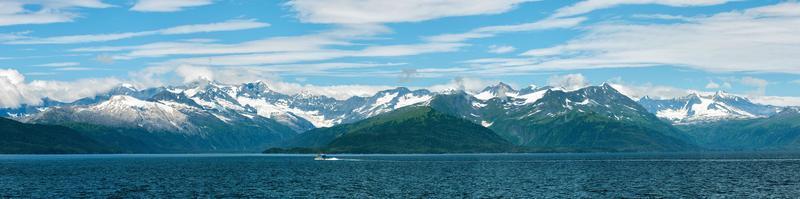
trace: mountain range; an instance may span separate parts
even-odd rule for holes
[[[774,106],[757,104],[744,97],[728,94],[723,91],[719,91],[712,95],[706,95],[695,93],[687,96],[671,99],[653,99],[646,96],[637,101],[642,105],[650,112],[655,114],[659,117],[669,120],[674,123],[679,124],[706,123],[727,120],[739,120],[746,119],[765,118],[779,113],[784,108]]]
[[[649,97],[634,100],[622,94],[608,84],[572,90],[562,88],[530,86],[517,91],[507,84],[500,83],[475,93],[456,90],[433,92],[424,89],[412,90],[402,87],[378,92],[371,96],[357,96],[342,100],[303,92],[296,94],[283,94],[272,89],[264,81],[232,85],[202,80],[184,85],[152,88],[139,90],[129,85],[122,85],[100,95],[71,102],[60,102],[45,98],[41,105],[25,105],[15,108],[0,109],[0,114],[21,122],[69,127],[101,143],[115,147],[122,152],[137,153],[194,152],[252,152],[274,147],[296,147],[319,148],[349,152],[415,152],[386,149],[393,145],[382,140],[389,126],[428,127],[435,129],[418,128],[406,135],[417,135],[421,132],[437,132],[444,136],[451,136],[453,132],[439,132],[434,128],[461,129],[463,134],[492,132],[518,150],[573,151],[678,151],[710,148],[729,149],[730,145],[716,146],[720,139],[701,139],[699,131],[717,134],[735,134],[739,132],[715,132],[716,124],[731,122],[746,123],[751,126],[774,125],[772,120],[783,120],[789,123],[797,122],[797,118],[782,116],[795,109],[756,104],[746,98],[721,92],[711,95],[696,94],[672,99],[653,99]],[[340,141],[355,136],[376,135],[365,143],[383,143],[384,149],[344,146],[340,143],[364,144],[363,139],[358,142]],[[446,147],[434,150],[420,143],[418,152],[470,152]],[[418,119],[386,122],[364,122],[371,119],[384,121],[394,115],[410,115]],[[795,142],[779,142],[780,146],[754,146],[749,149],[782,148]],[[475,132],[462,130],[462,120],[478,127]],[[333,136],[320,142],[319,136],[310,136],[319,133]],[[430,121],[449,121],[439,125],[431,125]],[[316,141],[303,141],[304,137],[313,137]],[[758,134],[762,130],[750,130],[750,134]],[[417,109],[425,111],[406,111],[402,114],[404,109]],[[497,143],[489,138],[486,143]],[[300,146],[296,143],[314,143]],[[373,129],[371,133],[362,130]],[[423,122],[418,124],[407,121]]]

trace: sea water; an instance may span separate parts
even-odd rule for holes
[[[594,198],[623,197],[680,197],[699,198],[707,197],[760,198],[781,197],[800,198],[800,153],[714,153],[692,154],[669,153],[615,154],[500,154],[416,155],[334,155],[338,161],[315,161],[311,155],[209,154],[177,155],[0,155],[0,198],[14,197],[29,198],[94,197],[174,198],[197,197],[256,197],[277,198],[296,197],[393,198],[532,197]]]

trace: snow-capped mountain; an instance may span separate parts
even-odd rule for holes
[[[32,108],[37,111],[17,118],[34,123],[57,124],[83,123],[117,128],[142,129],[148,132],[170,133],[197,137],[203,149],[231,149],[245,141],[244,149],[253,149],[267,143],[278,143],[282,140],[311,129],[358,121],[408,106],[429,106],[439,111],[466,119],[491,129],[515,144],[540,147],[559,147],[572,142],[585,144],[590,147],[605,147],[603,143],[593,142],[589,131],[605,131],[622,133],[608,138],[631,144],[634,148],[643,146],[635,133],[642,132],[645,140],[672,140],[676,137],[674,128],[661,121],[638,103],[623,95],[607,84],[574,90],[531,86],[517,90],[503,83],[488,87],[477,93],[458,91],[436,93],[425,90],[411,90],[401,87],[378,92],[371,96],[350,98],[343,100],[303,92],[291,95],[278,92],[264,82],[256,82],[234,85],[227,85],[212,81],[198,81],[186,85],[145,89],[141,90],[128,86],[121,86],[101,95],[68,103],[53,103],[53,106]],[[716,97],[721,101],[731,104],[742,103],[743,99]],[[679,146],[679,140],[671,145],[658,146],[664,149]],[[263,141],[247,143],[249,138],[254,136]],[[567,136],[562,139],[548,140],[552,136]],[[606,129],[593,129],[599,126]]]
[[[438,93],[422,89],[412,90],[402,87],[378,92],[371,96],[357,96],[343,100],[302,92],[295,94],[285,94],[272,89],[265,81],[231,85],[210,81],[197,81],[187,85],[140,89],[125,84],[99,95],[67,103],[45,99],[42,105],[2,109],[4,115],[24,122],[63,125],[98,134],[101,140],[113,141],[120,140],[141,152],[178,151],[250,151],[278,145],[283,141],[312,129],[356,122],[408,106],[429,106],[439,112],[463,118],[488,128],[512,143],[528,147],[601,149],[610,147],[616,150],[667,150],[691,147],[684,134],[660,118],[682,124],[694,122],[767,117],[783,110],[797,111],[797,108],[785,108],[756,104],[745,98],[721,92],[711,95],[695,94],[670,100],[658,100],[647,97],[634,101],[607,84],[572,90],[560,88],[530,86],[517,90],[504,83],[490,86],[476,93],[456,90]]]
[[[174,107],[165,103],[145,101],[126,95],[116,95],[105,101],[87,106],[76,106],[58,107],[52,108],[35,115],[27,120],[39,122],[44,122],[50,120],[59,120],[82,123],[90,123],[99,124],[116,127],[141,128],[151,131],[163,131],[193,133],[197,133],[197,127],[188,122],[188,116],[180,111],[180,107]]]
[[[502,83],[497,86],[489,87],[477,95],[470,95],[465,93],[455,94],[451,96],[437,96],[434,103],[451,106],[462,104],[469,104],[470,109],[461,109],[467,112],[459,114],[475,120],[481,119],[480,123],[487,127],[494,123],[492,119],[510,117],[520,119],[539,117],[558,117],[572,112],[600,114],[619,120],[630,120],[648,112],[634,101],[619,93],[608,84],[604,84],[600,86],[592,86],[573,91],[567,91],[551,87],[531,88],[531,87],[518,91],[509,88],[505,91],[513,94],[504,96],[502,94],[491,97],[487,94],[496,88],[504,88]],[[463,98],[462,102],[446,98]],[[448,100],[448,104],[436,101],[436,100]],[[460,95],[460,97],[452,97]]]
[[[706,95],[695,93],[687,96],[671,99],[654,99],[646,96],[637,101],[649,111],[661,118],[669,120],[676,124],[686,124],[718,121],[723,120],[729,120],[748,119],[768,117],[782,111],[781,107],[757,104],[752,102],[747,98],[726,93],[722,90],[710,95]]]
[[[132,103],[136,100],[153,104],[143,107],[130,106],[127,110],[136,114],[130,113],[126,116],[112,117],[103,117],[99,120],[120,120],[119,122],[137,123],[134,126],[173,131],[191,131],[195,126],[181,124],[180,119],[185,112],[200,113],[213,117],[222,122],[246,119],[269,119],[289,127],[296,132],[302,132],[310,129],[354,122],[403,107],[416,104],[428,104],[440,95],[457,93],[435,93],[422,89],[413,91],[403,87],[382,91],[367,97],[354,97],[344,100],[339,100],[329,97],[302,93],[289,95],[273,91],[265,82],[255,82],[236,85],[226,85],[211,81],[202,80],[181,86],[162,87],[139,90],[129,85],[122,85],[100,95],[67,103],[44,99],[45,103],[39,106],[24,106],[17,108],[0,110],[7,117],[24,118],[28,121],[43,120],[45,116],[55,114],[43,112],[84,112],[88,115],[105,115],[89,112],[122,111],[119,107],[97,107],[103,105],[118,104],[122,102]],[[704,121],[766,117],[781,111],[780,107],[756,104],[745,98],[721,92],[711,95],[694,94],[680,98],[660,100],[644,97],[637,101],[648,111],[660,117],[680,124]],[[517,91],[509,85],[501,82],[476,93],[462,93],[473,112],[481,110],[498,109],[504,114],[519,109],[529,109],[536,106],[541,113],[543,105],[537,102],[548,94],[586,92],[591,91],[587,89],[568,91],[558,88],[529,86]],[[565,98],[558,106],[567,109],[575,108],[579,111],[587,111],[580,107],[601,105],[611,111],[617,108],[630,109],[630,107],[613,107],[620,102],[598,102],[594,99],[573,96]],[[476,122],[487,126],[493,123],[476,113],[464,114],[469,117],[482,118]],[[157,113],[174,113],[163,115],[151,115]],[[147,122],[133,122],[137,120],[147,120]],[[170,119],[159,119],[169,115]]]
[[[491,126],[495,117],[519,114],[518,117],[529,117],[533,115],[554,116],[572,111],[606,114],[611,117],[621,119],[632,118],[629,114],[614,114],[639,108],[623,102],[628,100],[612,98],[607,99],[598,97],[608,97],[610,85],[597,86],[571,91],[557,88],[530,86],[517,90],[504,83],[490,86],[477,93],[454,92],[450,93],[435,93],[422,89],[413,91],[403,87],[382,91],[367,97],[354,97],[344,100],[305,93],[289,95],[274,91],[264,82],[255,82],[236,85],[227,85],[212,81],[201,81],[181,86],[152,88],[140,90],[128,85],[122,85],[98,96],[81,99],[71,103],[65,103],[48,100],[41,106],[25,106],[15,109],[3,109],[7,116],[21,118],[25,121],[46,121],[55,122],[53,118],[83,122],[93,121],[105,125],[139,127],[152,130],[173,131],[190,133],[201,127],[185,122],[187,117],[207,117],[228,124],[249,120],[271,120],[286,126],[298,133],[315,128],[353,122],[410,105],[421,104],[428,105],[437,98],[452,98],[454,94],[462,97],[466,108],[455,109],[459,114],[485,126]],[[677,123],[765,117],[777,112],[782,108],[751,103],[748,99],[722,92],[711,95],[695,94],[675,99],[659,100],[644,97],[638,101],[648,112]],[[547,96],[558,96],[559,101],[540,101]]]
[[[514,144],[533,147],[562,147],[595,148],[614,147],[624,142],[624,150],[665,150],[689,147],[682,139],[679,131],[650,113],[645,108],[607,84],[568,91],[564,89],[545,87],[540,88],[530,87],[517,91],[503,84],[487,88],[478,94],[472,95],[462,92],[438,95],[429,103],[433,108],[451,115],[460,116],[491,129]]]
[[[205,132],[205,125],[190,122],[200,118],[230,125],[240,125],[242,121],[262,123],[266,120],[274,121],[288,127],[297,133],[316,128],[357,121],[406,106],[428,102],[435,94],[425,90],[412,91],[403,87],[382,91],[368,97],[352,97],[346,100],[338,100],[333,98],[303,93],[289,95],[273,91],[265,82],[256,82],[237,85],[227,85],[212,81],[202,80],[181,86],[153,88],[140,90],[125,85],[115,88],[108,92],[94,97],[81,99],[71,103],[51,103],[53,106],[44,106],[7,109],[8,115],[24,121],[40,123],[57,123],[70,122],[87,123],[118,127],[134,127],[143,128],[149,131],[161,131],[187,133]]]

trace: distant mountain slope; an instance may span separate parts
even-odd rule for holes
[[[22,123],[8,119],[0,118],[0,149],[0,153],[9,154],[52,154],[75,153],[106,153],[118,151],[90,138],[74,130],[61,126],[28,124]]]
[[[510,149],[511,145],[489,129],[462,119],[441,113],[429,107],[423,106],[415,106],[403,108],[350,124],[343,124],[328,128],[315,129],[299,135],[290,142],[289,146],[320,148],[327,152],[346,153],[460,153],[483,152],[504,152]]]
[[[95,104],[54,107],[25,119],[33,123],[63,125],[85,132],[91,137],[120,146],[124,152],[139,153],[192,152],[237,152],[258,151],[293,136],[296,132],[289,127],[268,118],[258,117],[221,110],[206,110],[200,107],[181,93],[172,93],[168,91],[162,91],[148,100],[142,100],[126,95],[115,95],[104,101]],[[120,140],[107,139],[112,137]],[[149,150],[146,146],[153,146]],[[128,145],[137,147],[124,147]],[[144,142],[140,144],[132,143]]]
[[[80,132],[86,136],[110,146],[114,146],[121,153],[210,153],[245,152],[257,152],[272,146],[277,146],[277,142],[290,138],[289,134],[281,135],[277,135],[259,132],[258,130],[247,130],[246,127],[233,128],[228,131],[203,134],[202,135],[180,134],[171,132],[155,131],[149,131],[139,128],[130,128],[112,127],[89,124],[71,123],[63,124],[63,125]]]
[[[681,126],[684,130],[701,144],[709,148],[721,150],[796,150],[800,149],[800,110],[793,108],[788,108],[779,113],[767,118],[760,118],[745,120],[737,120]]]
[[[768,117],[775,114],[783,108],[773,106],[757,104],[752,102],[746,98],[719,91],[712,95],[702,95],[697,93],[682,97],[671,99],[653,99],[648,97],[644,97],[638,101],[643,106],[650,112],[661,118],[665,119],[677,124],[685,124],[711,122],[726,120],[738,120],[760,118]]]
[[[755,104],[745,98],[720,92],[714,95],[695,95],[669,100],[642,99],[637,102],[621,94],[609,85],[591,86],[576,90],[568,90],[563,88],[530,86],[517,90],[503,83],[488,87],[476,93],[459,90],[432,92],[424,89],[412,90],[402,87],[381,91],[369,96],[356,96],[345,99],[338,99],[306,91],[293,94],[284,94],[259,81],[250,83],[227,85],[205,79],[183,85],[141,89],[137,89],[130,85],[122,85],[105,93],[67,103],[44,98],[42,105],[25,105],[13,108],[0,108],[0,114],[28,123],[64,125],[97,133],[108,142],[112,136],[124,140],[117,143],[129,146],[128,151],[167,152],[196,152],[253,151],[261,147],[275,146],[294,136],[306,136],[303,132],[318,128],[354,123],[409,106],[429,106],[439,112],[460,118],[490,129],[514,145],[535,148],[559,148],[564,150],[631,151],[658,151],[691,148],[694,138],[674,128],[671,124],[715,123],[721,121],[763,118],[776,114],[780,107]]]
[[[90,131],[105,138],[113,137],[121,140],[104,140],[130,146],[125,151],[154,153],[169,152],[191,152],[256,151],[271,146],[297,134],[318,127],[325,127],[343,123],[350,123],[406,106],[423,103],[430,99],[433,94],[426,90],[411,91],[405,88],[398,88],[379,92],[370,97],[355,97],[345,100],[339,100],[329,97],[312,95],[304,93],[288,95],[272,91],[265,82],[246,83],[239,85],[224,85],[217,82],[201,80],[181,86],[153,88],[138,90],[129,85],[122,85],[102,94],[69,103],[64,103],[47,100],[40,106],[28,106],[0,109],[0,113],[24,122],[43,124],[68,125]],[[131,135],[121,135],[122,131]]]
[[[461,93],[438,96],[429,104],[435,109],[452,115],[456,115],[487,127],[493,130],[506,139],[517,145],[539,148],[554,148],[568,150],[623,151],[675,151],[695,148],[682,133],[668,124],[661,121],[634,101],[623,95],[607,84],[600,86],[592,86],[573,91],[548,88],[541,90],[527,92],[537,94],[535,99],[515,97],[496,97],[480,99]]]

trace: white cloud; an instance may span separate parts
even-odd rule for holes
[[[98,70],[94,68],[82,67],[64,67],[60,68],[53,69],[53,70],[58,71],[83,71]]]
[[[122,82],[113,78],[86,79],[82,79],[71,81],[47,81],[37,80],[29,82],[25,82],[25,77],[17,71],[13,69],[0,69],[0,107],[17,107],[22,104],[37,104],[41,103],[41,99],[45,97],[60,101],[73,101],[85,97],[95,96],[97,93],[108,91]]]
[[[63,22],[70,22],[82,15],[72,12],[77,8],[105,8],[112,7],[112,5],[106,4],[99,0],[65,0],[61,1],[55,0],[4,0],[0,2],[0,26],[18,25],[27,24],[45,24]],[[41,6],[36,10],[31,10],[25,6],[34,5]]]
[[[424,39],[434,42],[458,42],[473,39],[492,37],[498,34],[505,33],[531,31],[562,28],[568,28],[575,27],[587,19],[579,16],[574,18],[566,18],[546,19],[534,22],[511,25],[488,26],[475,29],[464,33],[448,34],[444,34],[427,37]]]
[[[107,54],[100,54],[95,57],[94,60],[105,64],[112,64],[114,61],[113,57]]]
[[[756,103],[778,106],[800,106],[800,97],[775,96],[753,96],[749,98],[754,102]]]
[[[183,78],[183,82],[186,83],[195,81],[200,80],[214,80],[214,72],[209,69],[210,68],[204,67],[196,67],[188,65],[181,65],[175,69],[175,73]]]
[[[35,65],[35,66],[46,67],[62,67],[77,66],[81,64],[77,62],[58,62],[56,63],[51,63]]]
[[[158,64],[163,65],[179,65],[183,64],[194,65],[239,66],[253,66],[318,61],[350,57],[386,57],[409,56],[429,53],[450,52],[456,51],[469,44],[461,43],[431,42],[423,43],[386,45],[362,45],[354,43],[357,41],[374,39],[376,35],[392,32],[387,26],[370,24],[362,24],[358,25],[340,25],[333,29],[308,35],[304,35],[281,37],[274,37],[237,43],[219,43],[215,41],[201,40],[153,43],[135,46],[105,46],[70,49],[74,52],[116,52],[112,56],[113,60],[126,60],[149,57],[162,57],[174,55],[207,55],[200,57],[186,57],[170,59]],[[352,48],[345,50],[334,48],[345,46]]]
[[[161,35],[167,35],[186,34],[210,32],[230,31],[251,29],[267,27],[271,24],[256,21],[252,19],[247,20],[232,20],[216,23],[189,25],[185,25],[162,29],[149,31],[132,32],[105,34],[70,35],[66,36],[58,36],[41,38],[31,37],[25,37],[21,39],[6,41],[5,44],[67,44],[78,43],[101,42],[118,40],[144,36]]]
[[[222,22],[216,23],[203,24],[191,25],[186,25],[163,29],[158,31],[160,34],[171,35],[210,32],[231,31],[261,28],[270,26],[270,24],[257,21],[253,19],[246,20],[230,20]]]
[[[621,93],[627,96],[632,99],[640,99],[641,97],[648,96],[652,98],[661,99],[669,99],[678,97],[682,97],[688,95],[692,93],[697,93],[697,91],[686,89],[660,85],[654,85],[650,83],[643,84],[639,85],[628,84],[623,82],[619,82],[615,83],[608,83],[610,85]]]
[[[213,43],[213,41],[199,40],[172,42],[162,42],[133,46],[111,46],[91,47],[72,49],[73,52],[128,52],[123,54],[114,56],[115,59],[133,59],[145,57],[160,57],[172,55],[200,55],[243,54],[269,53],[280,52],[305,52],[316,54],[323,52],[334,52],[323,48],[333,46],[349,46],[354,45],[349,41],[358,39],[367,38],[380,34],[391,32],[387,27],[379,25],[350,25],[348,26],[341,26],[337,28],[316,34],[268,38],[248,41],[230,44]],[[295,56],[295,54],[289,54],[286,56]]]
[[[610,8],[622,5],[651,4],[655,4],[676,7],[706,6],[722,4],[736,0],[585,0],[587,1],[582,1],[571,6],[560,8],[553,15],[553,17],[565,17],[585,14],[597,10]]]
[[[531,0],[494,0],[490,1],[480,0],[412,0],[398,1],[376,0],[327,0],[323,1],[313,0],[293,0],[285,4],[297,13],[297,17],[303,22],[315,23],[348,24],[386,23],[403,22],[416,22],[445,17],[496,14],[506,12],[514,8],[519,4]]]
[[[464,91],[470,93],[477,93],[481,91],[488,86],[495,85],[499,82],[497,81],[491,81],[478,78],[464,77],[456,77],[447,83],[434,85],[428,87],[424,87],[424,88],[434,92],[459,91]]]
[[[424,43],[420,44],[407,44],[379,46],[371,46],[358,50],[343,50],[323,49],[312,51],[282,52],[268,53],[244,54],[215,56],[195,58],[184,58],[171,60],[167,63],[172,63],[198,65],[207,65],[205,64],[228,66],[262,65],[267,64],[278,64],[327,60],[348,57],[389,57],[419,55],[420,54],[455,51],[467,44],[460,43]]]
[[[187,7],[192,7],[208,5],[212,4],[214,2],[211,0],[138,0],[134,6],[129,10],[144,12],[171,12],[180,11]]]
[[[551,16],[535,22],[512,25],[489,26],[475,29],[464,33],[450,34],[445,34],[428,37],[426,39],[431,41],[444,42],[458,42],[472,39],[492,37],[501,33],[530,31],[574,27],[588,19],[584,17],[570,17],[573,16],[583,14],[596,10],[609,8],[621,5],[632,4],[657,4],[677,7],[702,6],[721,4],[732,0],[615,0],[611,1],[607,0],[586,0],[578,3],[574,5],[562,8],[558,10]]]
[[[713,81],[709,81],[709,83],[704,87],[707,89],[719,89],[721,86],[717,83]]]
[[[490,53],[501,54],[512,52],[516,50],[517,49],[512,46],[508,46],[491,45],[489,48],[488,52]]]
[[[642,19],[650,19],[669,20],[689,21],[693,21],[693,18],[689,17],[675,15],[657,14],[634,14],[636,15],[632,15],[632,17]]]
[[[795,11],[800,10],[800,3],[789,2],[767,6],[716,14],[711,16],[697,16],[690,22],[663,24],[639,24],[607,23],[589,26],[586,34],[565,44],[543,49],[535,49],[522,54],[531,57],[526,65],[519,65],[505,69],[510,71],[521,70],[557,70],[591,68],[626,67],[642,67],[662,65],[680,66],[716,72],[734,72],[741,71],[764,72],[800,73],[800,59],[794,52],[800,52],[800,28],[800,15]]]
[[[576,90],[588,86],[589,84],[588,80],[581,74],[568,74],[566,75],[557,75],[551,76],[548,80],[548,85],[555,87],[559,87],[568,90]]]
[[[767,80],[747,76],[740,79],[740,83],[741,83],[748,86],[755,87],[755,90],[751,92],[751,94],[760,96],[765,94],[766,92],[766,88],[769,83]]]
[[[727,82],[723,82],[722,87],[723,88],[728,89],[732,88],[732,87],[731,83],[726,81]]]
[[[19,40],[28,38],[30,38],[26,35],[31,33],[31,31],[24,31],[20,32],[4,33],[0,33],[0,42],[10,41],[15,40]]]
[[[24,81],[24,76],[16,71],[17,70],[10,69],[6,70],[0,70],[0,93],[3,93],[0,96],[0,107],[16,107],[23,103],[41,103],[40,99],[35,96],[28,94],[27,90],[23,83]]]

